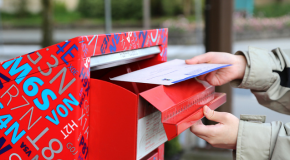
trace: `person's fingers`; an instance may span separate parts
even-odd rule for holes
[[[213,146],[216,147],[231,149],[235,149],[236,148],[237,138],[238,133],[239,119],[233,115],[229,113],[222,112],[218,112],[211,110],[208,106],[204,106],[204,115],[210,120],[212,120],[220,123],[213,125],[205,125],[200,121],[191,126],[191,132],[195,134],[197,136],[205,140]]]
[[[206,74],[202,75],[201,75],[196,78],[199,80],[203,80],[204,81],[206,76],[208,75]]]
[[[204,135],[201,135],[195,134],[196,136],[206,141],[210,140],[208,139],[210,138]]]
[[[205,75],[207,76],[204,77],[204,81],[205,80],[211,85],[215,86],[221,82],[218,82],[216,78],[216,74],[218,70],[214,70],[216,71],[213,71]]]
[[[201,121],[200,119],[199,122],[198,122],[193,125],[192,125],[190,129],[192,133],[208,142],[211,141],[212,137],[212,135],[214,135],[219,132],[221,124],[220,126],[219,124],[213,125],[204,125]]]
[[[200,55],[199,55],[185,61],[187,65],[188,64],[194,64],[207,63],[211,61],[213,54],[209,53],[204,54]]]
[[[192,133],[196,134],[198,137],[203,138],[203,139],[207,137],[206,135],[209,133],[210,127],[207,126],[203,124],[201,120],[198,121],[194,124],[192,125],[190,129]]]
[[[219,112],[212,110],[207,106],[205,105],[203,108],[205,117],[210,120],[217,122],[219,122],[223,123],[227,121],[228,119],[228,114],[224,112]]]

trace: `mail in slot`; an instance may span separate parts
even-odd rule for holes
[[[98,125],[92,134],[92,129],[90,134],[95,136],[90,141],[94,141],[93,148],[101,148],[93,154],[97,156],[107,152],[113,148],[115,153],[120,155],[123,150],[131,151],[129,159],[143,160],[152,154],[157,154],[158,147],[177,136],[197,121],[203,117],[203,106],[208,105],[211,109],[215,109],[226,102],[226,93],[216,93],[215,88],[206,82],[191,78],[186,79],[171,85],[160,85],[152,83],[142,83],[119,81],[115,81],[113,77],[117,77],[127,73],[134,74],[134,71],[140,71],[154,65],[162,65],[163,63],[154,59],[159,56],[157,55],[139,60],[134,59],[128,60],[133,63],[125,63],[121,61],[117,62],[106,62],[106,64],[100,64],[101,67],[91,72],[91,112],[94,116],[90,118],[90,126]],[[116,146],[114,141],[121,142]],[[98,137],[104,137],[99,140]],[[122,150],[119,150],[119,146]]]

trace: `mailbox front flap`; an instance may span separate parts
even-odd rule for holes
[[[214,92],[214,87],[205,82],[200,82],[195,79],[190,79],[170,86],[165,86],[161,85],[146,91],[145,91],[139,94],[154,106],[160,111],[163,112],[171,108],[175,105],[195,95],[197,95],[203,91],[208,90],[210,91],[208,92]]]
[[[206,104],[202,103],[201,104],[196,106],[194,112],[190,112],[190,114],[191,115],[187,116],[189,114],[184,115],[186,112],[179,114],[176,116],[166,120],[167,121],[163,121],[163,125],[167,135],[169,141],[170,140],[174,138],[185,130],[191,126],[197,121],[203,118],[204,117],[203,110],[203,106],[206,105],[213,110],[214,110],[226,102],[226,94],[224,93],[214,93],[213,96],[213,100],[207,103]]]
[[[205,82],[201,82],[194,79],[190,79],[170,86],[158,86],[154,88],[141,93],[139,94],[160,111],[162,115],[162,122],[166,133],[169,140],[181,133],[180,127],[183,128],[182,131],[189,127],[187,122],[186,128],[182,122],[186,119],[191,121],[189,122],[195,121],[202,118],[203,114],[202,115],[199,113],[203,106],[214,100],[215,95],[214,91],[214,87]]]

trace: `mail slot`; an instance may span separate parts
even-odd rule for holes
[[[113,160],[119,159],[138,160],[164,159],[164,142],[173,138],[189,127],[197,120],[203,118],[202,107],[206,104],[213,110],[225,102],[225,94],[215,92],[213,87],[204,82],[192,79],[169,86],[127,82],[112,81],[110,78],[165,62],[167,58],[167,45],[168,29],[157,29],[122,33],[80,36],[27,54],[1,63],[0,70],[0,159],[25,159],[40,160],[44,159]]]
[[[195,122],[203,117],[203,106],[208,105],[211,109],[215,109],[224,103],[226,99],[225,93],[216,93],[214,87],[205,82],[199,81],[195,79],[191,79],[169,86],[162,86],[130,82],[123,82],[113,81],[108,77],[114,77],[127,72],[131,72],[149,66],[145,64],[153,64],[152,59],[140,61],[112,68],[105,74],[99,74],[105,72],[101,70],[91,72],[90,116],[95,115],[90,117],[90,127],[95,128],[90,133],[90,147],[99,149],[94,152],[89,152],[89,157],[98,157],[95,159],[103,159],[106,157],[112,159],[116,159],[119,157],[126,157],[126,159],[141,159],[151,154],[161,145],[167,141],[172,139],[191,126]],[[112,150],[114,154],[108,155]],[[120,143],[115,143],[117,141]]]

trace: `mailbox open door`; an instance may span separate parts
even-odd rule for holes
[[[160,47],[156,42],[156,46],[101,56],[91,58],[90,109],[90,147],[98,149],[93,152],[89,152],[89,157],[93,157],[97,159],[119,159],[146,160],[158,155],[158,160],[164,160],[163,155],[164,148],[163,144],[168,140],[172,139],[191,126],[195,122],[203,117],[203,106],[208,105],[211,109],[215,109],[221,105],[226,101],[226,95],[223,93],[216,93],[214,87],[205,82],[199,81],[195,79],[191,79],[169,86],[129,82],[114,81],[110,78],[165,62],[166,57],[161,58],[162,52],[167,49]],[[131,58],[133,55],[140,57]],[[123,57],[117,59],[114,57]],[[127,54],[132,56],[125,56]]]
[[[0,68],[0,157],[4,159],[30,159],[34,160],[53,159],[114,160],[118,159],[135,160],[163,160],[164,150],[164,142],[173,138],[189,127],[197,120],[203,117],[202,106],[206,104],[213,109],[225,102],[225,94],[214,92],[214,88],[206,83],[192,79],[170,86],[160,86],[147,84],[111,81],[110,78],[167,61],[167,47],[168,29],[157,29],[140,31],[86,36],[80,36],[1,63]]]

